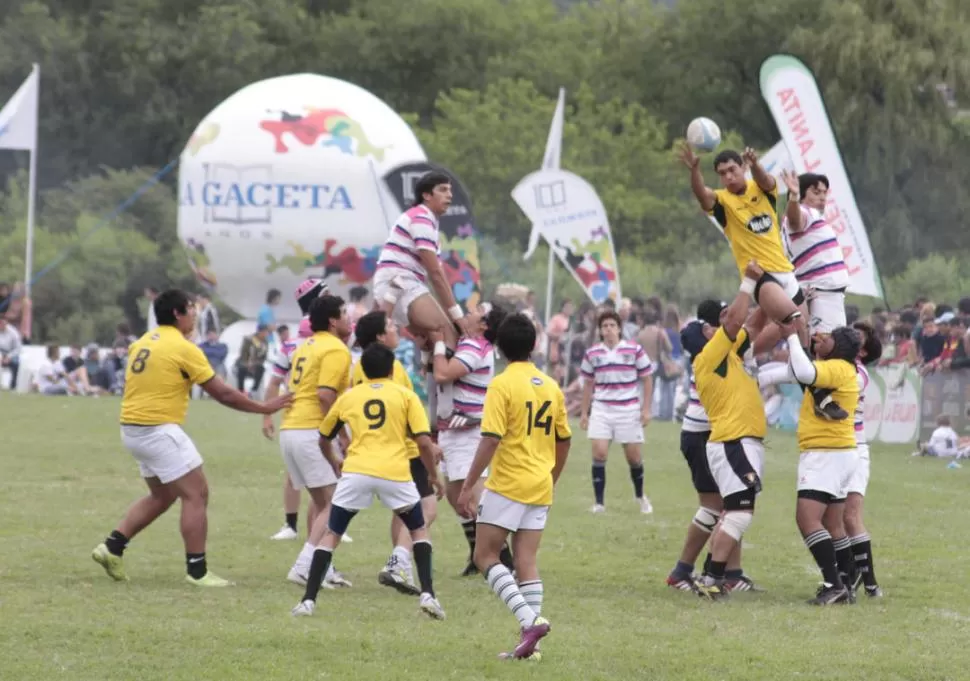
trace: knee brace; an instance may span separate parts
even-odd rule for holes
[[[717,511],[703,507],[699,507],[692,521],[693,525],[706,534],[712,534],[720,515]]]
[[[337,506],[332,506],[330,512],[328,523],[328,529],[337,536],[342,536],[345,534],[350,522],[357,512]]]
[[[740,542],[744,534],[750,526],[753,520],[753,514],[745,512],[727,512],[721,520],[722,530],[738,542]]]
[[[396,512],[398,516],[411,533],[426,526],[421,503],[420,502],[407,509]]]

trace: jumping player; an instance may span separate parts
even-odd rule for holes
[[[221,404],[248,413],[271,414],[289,405],[293,399],[288,395],[261,402],[255,402],[217,377],[201,350],[186,337],[194,332],[197,311],[188,294],[179,290],[169,290],[156,297],[152,308],[158,325],[130,346],[121,409],[121,440],[138,463],[150,493],[132,505],[119,525],[92,553],[92,558],[115,580],[128,581],[122,557],[128,542],[170,508],[178,498],[182,501],[180,529],[186,550],[187,580],[192,585],[208,587],[230,586],[231,582],[208,572],[206,554],[208,484],[202,468],[203,461],[193,442],[181,428],[187,411],[190,391],[196,383]]]
[[[332,562],[332,555],[353,517],[361,510],[369,507],[374,496],[400,517],[411,533],[415,561],[421,587],[420,609],[432,618],[444,620],[445,614],[435,596],[432,578],[432,547],[424,521],[419,495],[410,473],[407,442],[412,438],[416,441],[433,486],[440,491],[440,482],[437,477],[427,415],[417,395],[392,381],[395,360],[393,350],[374,342],[362,354],[360,362],[367,380],[339,397],[321,425],[320,449],[340,476],[333,499],[327,530],[314,553],[304,596],[292,612],[295,617],[312,615],[321,580]],[[352,438],[343,463],[332,452],[330,442],[346,424],[350,428]]]
[[[642,444],[644,440],[644,428],[650,420],[654,365],[638,343],[621,339],[621,319],[616,312],[609,310],[601,313],[597,321],[601,342],[586,350],[580,369],[584,382],[580,427],[587,431],[592,447],[592,477],[595,502],[591,510],[594,514],[605,512],[606,467],[609,445],[613,440],[621,444],[628,463],[636,500],[643,514],[653,513],[651,501],[643,493],[644,470],[642,456]]]
[[[504,320],[498,330],[497,341],[500,350],[509,363],[504,372],[493,379],[486,392],[482,425],[482,438],[458,499],[459,512],[467,517],[475,513],[475,487],[486,468],[490,470],[477,510],[475,562],[493,591],[507,606],[521,626],[520,640],[513,652],[502,656],[519,659],[532,657],[540,640],[550,631],[550,623],[542,616],[543,586],[537,567],[537,552],[553,498],[553,491],[568,457],[571,436],[563,394],[556,382],[537,369],[530,359],[536,340],[536,327],[529,318],[521,314],[512,314]],[[501,563],[500,554],[512,532],[516,577]]]

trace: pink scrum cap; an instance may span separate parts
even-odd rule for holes
[[[301,321],[298,330],[298,336],[301,338],[308,338],[313,335],[313,331],[311,330],[310,321],[308,317],[304,317]]]
[[[329,288],[325,282],[321,279],[315,278],[308,278],[299,285],[295,292],[295,297],[302,313],[306,315],[313,300],[329,293]]]

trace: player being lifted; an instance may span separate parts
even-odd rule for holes
[[[153,301],[153,309],[158,325],[130,346],[120,420],[122,442],[136,460],[150,493],[133,504],[115,530],[93,552],[92,557],[114,580],[127,581],[122,557],[128,542],[170,508],[178,498],[182,500],[180,528],[186,550],[187,582],[199,586],[230,586],[230,582],[208,571],[206,557],[208,483],[202,469],[203,461],[193,442],[182,429],[192,386],[196,383],[223,405],[248,413],[271,414],[289,405],[292,398],[287,395],[259,403],[225,384],[214,372],[202,351],[185,337],[194,332],[197,310],[187,294],[179,290],[168,290]]]
[[[716,154],[713,165],[722,183],[722,189],[712,190],[706,186],[699,164],[700,160],[685,141],[681,148],[680,159],[690,170],[691,188],[700,206],[715,218],[727,238],[742,277],[747,263],[753,260],[765,271],[755,283],[752,297],[766,318],[778,324],[792,322],[804,344],[808,343],[807,326],[798,307],[804,303],[804,296],[783,247],[777,214],[778,187],[775,178],[761,166],[754,150],[748,147],[742,156],[731,149]],[[823,393],[816,398],[817,407],[828,419],[848,419],[848,413],[832,400],[831,396]],[[746,166],[754,179],[745,179]]]
[[[600,314],[597,323],[601,342],[586,350],[581,366],[584,383],[580,425],[588,434],[592,447],[592,477],[595,502],[591,511],[598,514],[605,511],[606,464],[610,443],[615,441],[621,444],[629,466],[635,497],[642,513],[650,514],[653,510],[650,500],[643,493],[644,470],[642,456],[643,430],[650,418],[654,365],[638,343],[620,339],[621,319],[616,312],[609,310]]]
[[[501,656],[519,659],[532,657],[540,640],[550,631],[550,623],[542,617],[543,585],[537,567],[537,552],[553,498],[553,491],[567,460],[571,437],[563,394],[555,382],[536,368],[529,358],[537,340],[535,324],[523,314],[513,314],[504,320],[498,330],[497,341],[500,350],[509,363],[504,372],[494,378],[487,390],[481,427],[482,438],[458,499],[459,512],[467,517],[475,513],[475,487],[486,468],[490,471],[478,507],[474,561],[493,591],[506,605],[518,621],[521,628],[519,643],[512,652]],[[513,536],[513,549],[516,577],[499,559],[510,532]]]
[[[723,501],[711,472],[707,456],[707,445],[711,432],[711,425],[697,390],[695,379],[691,379],[688,402],[681,429],[681,451],[688,465],[693,485],[698,495],[699,507],[689,526],[681,555],[665,582],[674,589],[692,591],[694,567],[701,551],[715,530],[723,508]],[[720,327],[728,306],[721,301],[707,300],[698,305],[697,320],[682,330],[682,344],[696,351],[706,345],[707,335]],[[725,572],[725,592],[758,590],[741,568],[741,545],[728,556]],[[743,359],[750,344],[747,333],[738,333],[732,351]],[[708,570],[713,555],[709,553],[703,569]]]
[[[744,346],[753,340],[759,330],[754,328],[755,318],[745,327],[752,291],[763,272],[756,262],[747,263],[739,292],[724,314],[719,328],[700,321],[690,323],[681,335],[685,351],[691,356],[697,390],[711,425],[706,451],[709,468],[724,507],[718,524],[710,539],[710,559],[701,577],[693,585],[700,596],[715,600],[726,596],[727,565],[741,545],[742,538],[752,523],[756,499],[762,488],[764,448],[763,441],[767,428],[763,403],[757,381],[750,376],[743,364]]]
[[[287,576],[287,580],[301,585],[305,584],[314,550],[323,536],[337,477],[332,467],[319,453],[319,427],[336,400],[348,387],[352,357],[345,343],[350,333],[350,326],[343,298],[327,295],[312,301],[309,310],[311,336],[298,346],[289,358],[290,366],[285,367],[289,392],[294,395],[292,407],[284,413],[280,428],[280,449],[290,478],[295,486],[306,488],[317,510],[317,516],[309,526],[309,535]],[[324,579],[328,588],[339,586],[348,587],[352,584],[331,566]]]
[[[476,529],[475,514],[464,516],[457,502],[481,440],[480,429],[487,389],[494,376],[494,345],[499,327],[506,316],[505,311],[488,303],[483,303],[469,315],[475,335],[460,338],[453,357],[449,358],[441,334],[433,333],[430,338],[434,345],[433,372],[439,391],[437,415],[438,443],[442,450],[444,471],[447,478],[446,494],[449,502],[457,514],[469,546],[469,562],[461,576],[469,576],[479,573],[474,561]],[[476,509],[483,487],[484,478],[480,477],[472,486],[473,505]],[[500,556],[503,564],[513,570],[511,553],[506,545]]]
[[[392,553],[378,576],[378,582],[409,595],[420,595],[420,589],[414,584],[411,566],[412,541],[411,533],[400,517],[395,514],[392,519],[391,526]],[[364,315],[358,320],[355,330],[357,344],[365,351],[374,344],[379,344],[393,350],[398,346],[399,340],[397,325],[382,311],[374,311]],[[407,439],[406,444],[411,476],[420,497],[425,526],[428,531],[437,514],[437,499],[426,468],[420,456],[420,451],[413,439]],[[404,366],[395,358],[391,381],[413,392],[413,384]],[[362,362],[358,361],[354,367],[351,385],[356,386],[367,381]],[[437,456],[437,447],[432,445],[433,452]]]
[[[420,584],[420,609],[434,619],[444,619],[445,614],[435,596],[432,577],[432,547],[424,521],[420,497],[411,476],[407,443],[411,437],[416,441],[433,486],[440,491],[434,459],[428,418],[417,395],[392,381],[395,360],[393,350],[375,342],[361,355],[360,363],[367,380],[340,396],[329,411],[320,428],[320,449],[340,477],[333,499],[327,529],[313,556],[304,597],[291,613],[295,616],[312,615],[322,578],[331,564],[333,553],[354,516],[361,510],[369,507],[375,494],[387,508],[398,514],[411,533],[414,557]],[[351,441],[343,463],[334,454],[329,443],[346,424],[351,432]]]
[[[854,423],[850,420],[832,421],[817,415],[811,395],[806,393],[799,416],[797,433],[800,453],[797,484],[796,523],[822,574],[823,582],[811,604],[824,605],[849,602],[853,599],[845,583],[855,575],[854,557],[844,525],[844,511],[848,484],[856,469],[857,445]],[[856,361],[862,345],[859,332],[847,327],[839,327],[831,332],[814,338],[817,361],[812,361],[805,352],[793,327],[782,325],[789,352],[789,365],[758,379],[763,385],[783,379],[829,390],[840,404],[855,411],[858,402],[859,390]]]

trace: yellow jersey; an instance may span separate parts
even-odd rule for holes
[[[413,384],[404,366],[395,358],[391,381],[413,392]],[[356,386],[368,380],[364,373],[360,362],[358,361],[354,366],[351,381],[351,386]],[[407,442],[409,459],[419,458],[420,454],[419,448],[413,440],[409,439]]]
[[[776,210],[777,198],[777,186],[770,192],[764,192],[754,180],[748,180],[744,194],[738,195],[724,189],[715,190],[715,204],[709,212],[721,226],[729,242],[741,276],[750,260],[755,260],[764,271],[770,273],[793,272],[793,267],[784,251]]]
[[[746,329],[741,329],[735,341],[729,338],[723,328],[719,327],[700,353],[694,358],[692,363],[697,391],[702,405],[707,413],[711,426],[710,442],[724,442],[736,440],[746,437],[764,438],[767,428],[764,407],[758,383],[745,369],[742,357],[750,344]]]
[[[174,326],[163,325],[147,333],[129,346],[120,420],[122,424],[147,426],[183,423],[187,411],[190,392],[193,384],[204,384],[216,375],[203,352]]]
[[[409,459],[408,443],[417,435],[430,435],[430,425],[420,398],[413,392],[391,381],[373,381],[359,384],[340,396],[320,424],[320,434],[332,440],[346,424],[351,432],[351,441],[346,453],[342,469],[344,473],[356,473],[398,482],[412,481]]]
[[[854,420],[850,418],[839,421],[828,420],[816,414],[811,391],[806,390],[804,395],[799,417],[797,433],[800,452],[855,449],[857,445],[856,441]],[[832,399],[850,414],[855,413],[859,398],[859,388],[856,367],[852,364],[843,360],[819,360],[814,362],[816,370],[816,379],[812,386],[833,390]]]
[[[555,381],[535,367],[531,362],[514,362],[491,381],[486,391],[481,429],[482,436],[499,438],[500,442],[491,463],[486,488],[519,503],[533,505],[550,505],[553,500],[553,482],[551,474],[556,462],[556,442],[571,438],[563,393]]]
[[[293,402],[283,415],[280,429],[318,429],[323,416],[318,391],[325,388],[332,390],[338,396],[346,390],[350,378],[351,352],[340,339],[328,332],[318,332],[297,346],[292,355],[287,388],[293,395]]]

